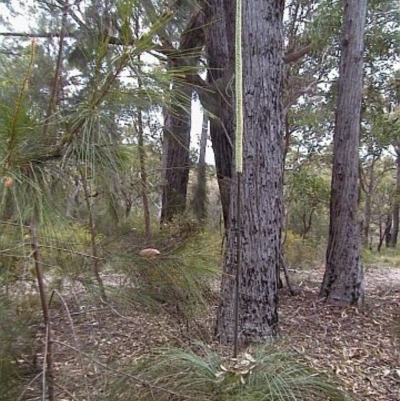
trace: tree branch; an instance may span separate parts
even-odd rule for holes
[[[40,33],[31,33],[11,32],[0,32],[0,36],[7,37],[12,37],[33,38],[56,38],[61,36],[62,35],[65,37],[75,37],[75,35],[71,33],[54,32]]]
[[[283,59],[286,65],[287,64],[292,63],[297,61],[304,56],[310,52],[312,48],[311,44],[309,44],[301,48],[285,54],[283,58]]]

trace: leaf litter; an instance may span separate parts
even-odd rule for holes
[[[366,274],[366,301],[362,308],[349,307],[341,308],[326,305],[317,298],[323,271],[303,272],[299,271],[294,273],[296,281],[301,281],[299,295],[292,297],[283,290],[280,297],[280,337],[279,346],[294,353],[311,366],[324,373],[338,377],[345,388],[353,392],[359,400],[380,401],[400,401],[400,269],[370,269]],[[141,359],[156,347],[168,345],[187,346],[192,342],[192,331],[160,307],[160,313],[154,314],[139,306],[120,306],[89,305],[86,296],[83,291],[80,298],[66,296],[65,301],[68,305],[68,311],[63,308],[52,312],[52,322],[55,353],[54,357],[57,399],[68,401],[85,400],[90,401],[109,400],[106,392],[109,382],[123,374],[121,368]],[[41,400],[41,378],[33,382],[29,376],[21,400]],[[44,331],[42,326],[38,330],[37,349],[41,350],[44,339]],[[208,323],[209,333],[212,333],[213,316],[207,316],[202,320]],[[43,356],[40,351],[36,355],[39,371],[43,363]]]
[[[302,286],[298,297],[281,297],[280,308],[280,327],[283,347],[288,348],[298,354],[312,366],[323,372],[336,375],[342,382],[345,388],[352,391],[360,400],[381,401],[400,401],[400,395],[400,273],[399,269],[370,269],[366,274],[366,296],[365,305],[361,308],[352,307],[338,308],[320,302],[317,297],[323,271],[316,272],[309,276]]]

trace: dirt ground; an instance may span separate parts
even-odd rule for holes
[[[366,270],[366,305],[360,309],[351,307],[340,309],[323,304],[317,299],[318,288],[322,278],[322,271],[306,272],[291,272],[292,278],[300,288],[300,294],[291,298],[283,288],[280,303],[280,346],[300,355],[301,359],[324,372],[336,374],[346,388],[354,392],[360,400],[377,401],[400,401],[400,269],[384,268],[375,268]],[[56,400],[63,401],[89,400],[93,401],[108,400],[103,387],[119,374],[116,367],[133,361],[157,346],[169,344],[179,345],[190,341],[190,333],[164,312],[156,316],[141,309],[117,306],[113,308],[94,304],[76,294],[65,299],[66,305],[61,304],[58,314],[53,313],[53,335],[55,354]],[[40,371],[36,379],[27,381],[21,400],[39,400],[41,382]],[[38,344],[42,343],[44,335],[42,327],[38,332]],[[42,354],[38,352],[39,367],[42,360]],[[203,327],[204,337],[208,335]]]

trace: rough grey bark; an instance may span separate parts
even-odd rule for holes
[[[234,8],[235,3],[230,0],[206,0],[204,5],[205,23],[207,27],[205,31],[205,46],[208,65],[208,73],[207,80],[214,90],[214,104],[208,111],[214,114],[210,118],[210,135],[214,154],[221,200],[224,224],[226,228],[229,221],[230,193],[231,187],[233,149],[232,149],[234,122],[233,99],[233,83],[231,79],[233,70],[234,44]]]
[[[198,94],[203,105],[213,116],[210,120],[210,133],[214,154],[221,199],[224,223],[226,228],[228,227],[233,159],[232,143],[233,139],[234,121],[233,98],[234,92],[233,88],[234,52],[234,18],[235,2],[231,0],[202,0],[205,22],[205,47],[208,64],[207,90]],[[287,64],[296,62],[311,51],[311,44],[300,48],[293,48],[283,56],[283,62]],[[288,111],[291,104],[310,88],[303,88],[287,99],[285,107]],[[287,137],[289,142],[290,131]]]
[[[173,217],[184,212],[186,207],[187,195],[187,190],[189,178],[189,165],[190,159],[189,155],[190,145],[190,127],[191,89],[184,86],[180,86],[175,89],[182,91],[182,96],[179,105],[174,105],[167,111],[165,115],[163,139],[163,185],[162,200],[161,223],[165,223],[171,221]]]
[[[242,214],[242,268],[239,295],[240,312],[239,325],[239,344],[261,341],[276,334],[278,322],[278,281],[277,272],[281,255],[280,234],[283,206],[283,108],[282,103],[283,81],[283,0],[245,0],[243,4],[243,59],[244,89],[244,127],[242,187],[241,194]],[[224,273],[222,277],[220,302],[217,319],[217,331],[222,343],[232,342],[234,333],[234,273],[236,266],[236,233],[237,179],[232,180],[232,192],[230,208],[230,222],[228,230],[227,247],[224,263]]]
[[[358,219],[359,173],[359,153],[360,117],[362,94],[364,31],[366,16],[367,0],[344,0],[344,11],[341,46],[341,54],[339,70],[339,87],[335,122],[334,143],[334,154],[331,189],[330,218],[330,224],[328,245],[326,257],[326,269],[320,292],[320,296],[326,299],[329,303],[341,305],[357,304],[362,302],[364,293],[362,264],[360,254],[361,240],[360,225]]]
[[[187,190],[189,178],[191,101],[193,86],[189,86],[183,77],[175,77],[173,84],[175,96],[174,102],[165,114],[165,121],[162,165],[164,182],[162,200],[161,223],[169,222],[175,215],[185,212],[187,200]],[[198,64],[204,42],[203,17],[200,11],[196,9],[190,17],[187,25],[180,37],[179,48],[164,49],[164,53],[168,58],[169,67],[172,71],[182,69],[182,73],[188,75],[196,75],[198,71]]]

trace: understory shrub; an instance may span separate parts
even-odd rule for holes
[[[115,381],[110,388],[110,400],[129,400],[133,398],[138,401],[148,401],[152,400],[165,401],[173,400],[177,401],[190,399],[195,401],[343,401],[351,399],[350,395],[340,389],[336,383],[302,364],[291,355],[276,349],[271,344],[262,346],[245,352],[236,359],[223,357],[204,344],[198,344],[196,351],[176,348],[160,349],[124,371],[124,377]]]

